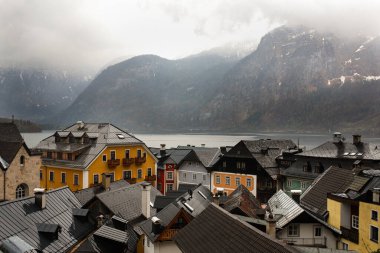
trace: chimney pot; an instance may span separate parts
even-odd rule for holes
[[[166,147],[165,149],[166,145],[167,144],[160,144],[161,148],[160,149],[160,153],[161,157],[165,156],[166,152]]]
[[[360,143],[361,143],[361,135],[355,134],[357,135],[353,135],[353,144],[356,145]]]
[[[35,203],[38,207],[42,209],[46,208],[46,193],[44,188],[36,188],[34,189],[35,199]]]

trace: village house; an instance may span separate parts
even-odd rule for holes
[[[103,173],[110,175],[112,181],[124,179],[132,184],[137,182],[148,181],[155,185],[157,168],[156,167],[157,159],[142,141],[111,124],[107,123],[86,123],[79,121],[65,129],[56,132],[51,136],[43,140],[38,144],[37,149],[42,151],[42,165],[40,169],[40,184],[42,188],[51,189],[68,185],[72,191],[75,191],[90,187],[101,183]]]
[[[39,179],[39,169],[41,165],[39,153],[32,153],[24,141],[17,127],[14,123],[0,123],[0,201],[11,200],[31,195],[34,188],[38,188],[40,184]]]

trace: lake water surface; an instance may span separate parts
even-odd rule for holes
[[[275,133],[253,133],[251,134],[177,134],[135,134],[135,136],[146,143],[150,147],[160,147],[160,144],[166,144],[166,148],[175,147],[179,145],[190,145],[199,146],[204,143],[208,147],[232,146],[241,140],[273,139],[292,139],[296,144],[299,143],[300,147],[306,147],[307,150],[315,147],[329,140],[332,140],[332,134],[297,134]],[[44,131],[40,133],[21,133],[29,147],[34,147],[42,140],[55,133],[52,129],[51,131]],[[380,146],[380,138],[362,138],[362,141],[372,143]],[[352,140],[352,136],[345,136],[348,142]]]

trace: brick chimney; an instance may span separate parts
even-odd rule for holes
[[[107,190],[110,188],[111,180],[111,175],[104,173],[102,175],[102,184],[104,189]]]
[[[361,135],[356,134],[354,135],[353,136],[353,144],[356,145],[360,144],[361,142]]]
[[[142,197],[141,202],[142,214],[147,218],[151,217],[150,216],[150,202],[151,184],[146,182],[144,182],[141,184],[142,190]]]
[[[46,193],[44,188],[36,188],[34,189],[35,199],[35,204],[41,209],[47,208],[46,207]]]

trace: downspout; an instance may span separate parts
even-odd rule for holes
[[[4,185],[4,188],[3,192],[4,196],[3,197],[3,201],[7,200],[6,199],[6,170],[3,170],[4,183],[3,181]]]

